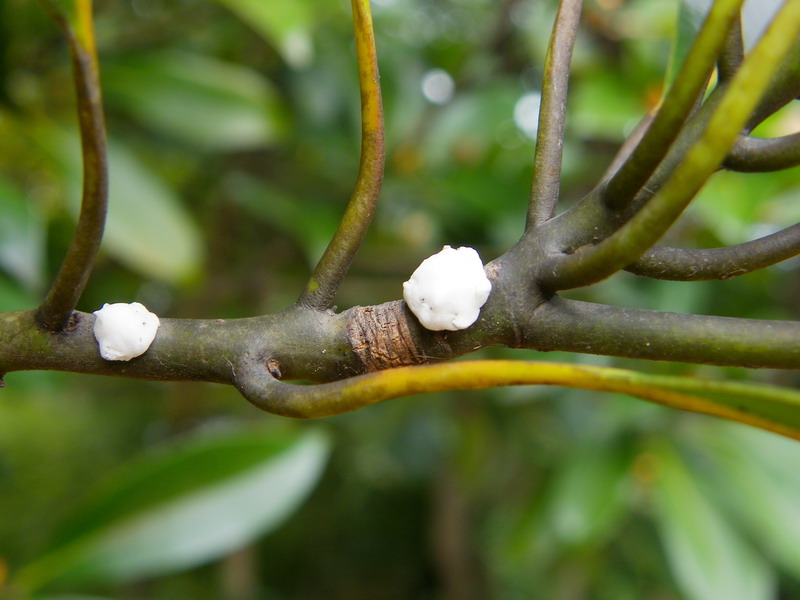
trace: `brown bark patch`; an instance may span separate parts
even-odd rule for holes
[[[425,354],[417,345],[413,334],[408,325],[402,301],[397,301],[370,307],[356,307],[352,309],[352,316],[348,325],[348,339],[354,351],[362,362],[367,372],[376,371],[394,367],[425,363]]]

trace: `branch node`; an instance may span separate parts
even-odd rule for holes
[[[282,377],[282,372],[281,374],[280,364],[278,360],[274,358],[269,358],[266,363],[266,367],[270,375],[279,381]]]
[[[419,348],[408,325],[408,319],[403,313],[409,313],[402,301],[397,301],[386,304],[369,307],[355,307],[352,311],[347,330],[348,340],[353,350],[364,366],[366,373],[393,367],[420,364],[426,361],[425,353]]]

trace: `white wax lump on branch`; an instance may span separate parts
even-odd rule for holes
[[[404,298],[410,309],[425,328],[436,331],[445,330],[459,330],[467,328],[477,320],[481,308],[489,297],[492,286],[485,273],[482,261],[476,250],[470,247],[461,247],[455,250],[447,244],[440,252],[424,260],[404,284]]]
[[[139,356],[146,352],[154,339],[160,323],[157,315],[148,311],[146,307],[139,303],[134,302],[129,304],[125,303],[104,304],[101,309],[93,313],[96,317],[93,331],[98,344],[101,357],[106,360],[113,361],[126,361]]]

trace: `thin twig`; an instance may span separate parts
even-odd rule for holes
[[[45,329],[55,332],[63,330],[67,325],[84,289],[92,270],[93,263],[101,242],[106,219],[108,192],[108,170],[104,119],[97,58],[91,19],[91,0],[81,0],[78,4],[78,19],[80,33],[76,32],[61,13],[47,1],[45,5],[61,27],[68,41],[72,57],[83,158],[83,187],[81,208],[75,232],[60,269],[39,310],[39,321]]]
[[[570,64],[582,8],[582,0],[561,0],[551,36],[546,58],[537,134],[533,171],[533,181],[527,220],[526,230],[537,226],[553,217],[559,197],[562,158]]]
[[[758,239],[729,247],[697,250],[666,247],[652,248],[634,263],[624,269],[630,272],[655,279],[679,281],[723,280],[746,274],[778,263],[800,254],[800,223]]]
[[[736,140],[724,163],[724,167],[733,171],[746,172],[767,172],[776,171],[800,165],[800,132],[770,139],[741,135]]]
[[[610,179],[603,193],[603,199],[610,208],[622,208],[628,206],[662,160],[677,137],[683,124],[694,108],[706,85],[716,59],[726,40],[727,33],[735,20],[743,0],[718,0],[712,7],[680,70],[655,117],[639,143],[628,158]]]
[[[338,228],[315,269],[305,289],[298,300],[299,305],[322,310],[329,307],[369,227],[381,188],[385,156],[384,145],[384,131],[379,74],[369,0],[352,0],[352,4],[361,96],[361,115],[362,123],[360,167],[354,191]]]
[[[659,375],[648,375],[622,369],[580,365],[527,361],[495,360],[476,360],[410,367],[401,367],[354,377],[336,382],[307,386],[287,384],[274,378],[262,361],[249,361],[250,367],[243,367],[235,385],[244,397],[257,407],[270,413],[297,418],[320,418],[349,412],[390,399],[414,394],[513,385],[547,385],[622,393],[677,409],[706,414],[744,423],[800,439],[800,426],[774,417],[774,406],[800,405],[800,393],[794,390],[754,384]]]
[[[571,254],[554,255],[552,266],[543,271],[542,285],[553,290],[579,287],[600,281],[635,261],[667,231],[706,181],[720,165],[785,55],[789,50],[800,30],[800,1],[793,0],[785,4],[755,48],[730,83],[700,138],[691,146],[684,159],[653,198],[637,213],[614,233],[596,245],[584,247]]]
[[[717,60],[718,78],[721,82],[729,81],[734,76],[744,59],[744,47],[741,15],[739,14],[728,32],[725,43]]]

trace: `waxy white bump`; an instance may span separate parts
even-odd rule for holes
[[[103,359],[111,361],[126,361],[139,356],[146,352],[154,339],[160,323],[158,316],[151,312],[142,304],[136,302],[132,303],[124,303],[104,304],[102,308],[93,313],[96,317],[93,329],[94,335],[98,343],[100,355]]]
[[[404,284],[404,298],[410,309],[425,328],[436,331],[445,330],[455,331],[467,328],[477,320],[481,308],[489,297],[492,285],[485,273],[482,261],[476,250],[470,247],[462,247],[455,249],[446,244],[443,250],[424,260]]]

